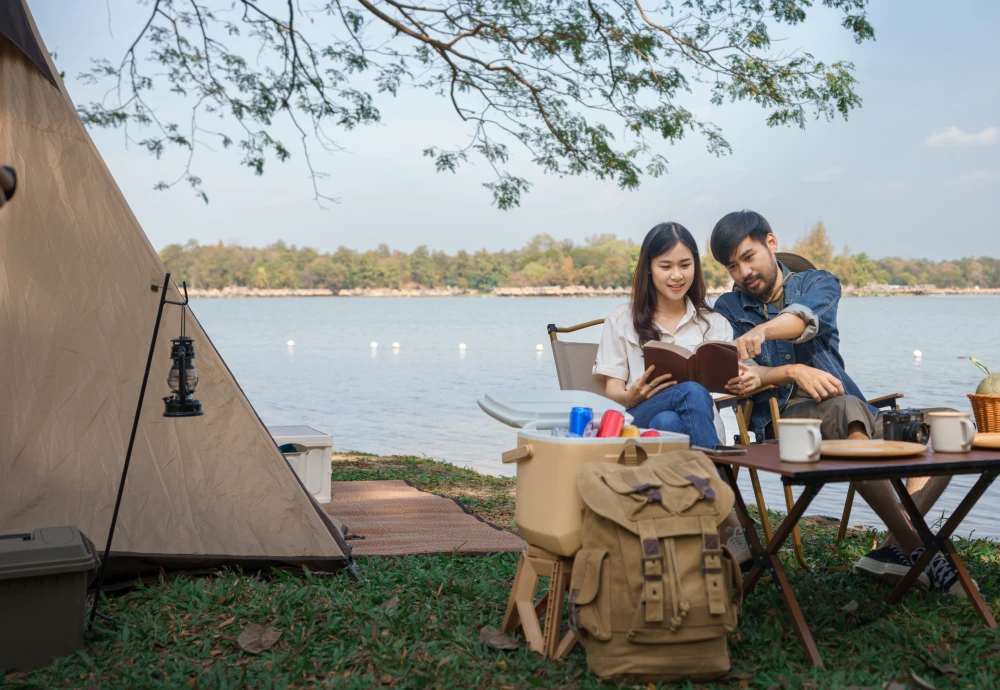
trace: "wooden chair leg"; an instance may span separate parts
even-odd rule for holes
[[[767,511],[766,503],[761,486],[758,473],[755,469],[750,469],[749,472],[752,486],[757,504],[760,519],[766,542],[768,542],[772,539],[773,533]]]
[[[775,438],[778,438],[778,420],[780,420],[780,411],[777,398],[773,396],[769,398],[769,405],[772,418],[772,423],[773,425]]]
[[[752,401],[747,401],[734,409],[740,437],[740,443],[743,445],[750,445],[749,428],[749,419],[752,408]]]
[[[791,537],[795,558],[799,565],[803,569],[811,569],[812,566],[806,561],[802,548],[802,543],[798,525],[791,530]],[[787,511],[791,511],[795,502],[791,487],[786,485],[784,489]]]
[[[848,528],[855,492],[853,485],[849,484],[840,526],[838,533],[837,540],[839,542],[843,541],[846,536],[846,532]]]
[[[770,541],[773,533],[767,513],[767,509],[760,483],[759,476],[756,470],[749,470],[750,476],[759,515],[766,541]],[[749,422],[753,407],[753,401],[747,400],[736,408],[735,412],[742,445],[750,445]]]

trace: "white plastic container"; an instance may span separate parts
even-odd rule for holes
[[[291,443],[297,445],[302,450],[283,453],[307,490],[314,496],[319,503],[331,503],[332,445],[332,437],[309,426],[300,426],[268,426],[268,430],[278,446]]]
[[[511,426],[521,427],[517,437],[517,447],[502,454],[503,462],[517,464],[515,520],[519,533],[528,543],[562,556],[572,556],[581,547],[582,501],[577,490],[576,475],[578,466],[593,462],[628,462],[638,464],[650,456],[690,447],[688,435],[664,432],[658,437],[636,438],[555,438],[550,430],[555,427],[567,428],[571,407],[584,406],[593,408],[596,426],[605,411],[614,409],[624,413],[627,423],[632,420],[621,405],[593,393],[578,391],[547,391],[536,393],[512,393],[490,394],[479,400],[480,407],[490,415]]]

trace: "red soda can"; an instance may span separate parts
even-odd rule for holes
[[[615,410],[606,410],[602,416],[601,422],[596,436],[599,438],[614,437],[618,437],[624,425],[624,417],[622,413]]]
[[[657,430],[651,429],[640,434],[641,437],[658,437],[661,435]]]

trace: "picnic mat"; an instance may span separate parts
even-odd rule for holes
[[[332,502],[325,505],[326,511],[348,527],[349,533],[366,537],[348,542],[355,556],[378,556],[450,553],[471,554],[504,551],[521,551],[526,543],[516,534],[502,530],[468,512],[455,500],[422,491],[401,480],[380,480],[376,481],[344,481],[332,483]]]

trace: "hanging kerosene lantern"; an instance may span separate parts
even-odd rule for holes
[[[164,417],[182,417],[203,415],[201,403],[191,397],[196,390],[199,379],[194,363],[195,352],[192,338],[186,336],[186,310],[182,308],[181,319],[181,336],[172,340],[171,356],[173,364],[169,372],[167,382],[174,395],[164,398],[165,408]]]

